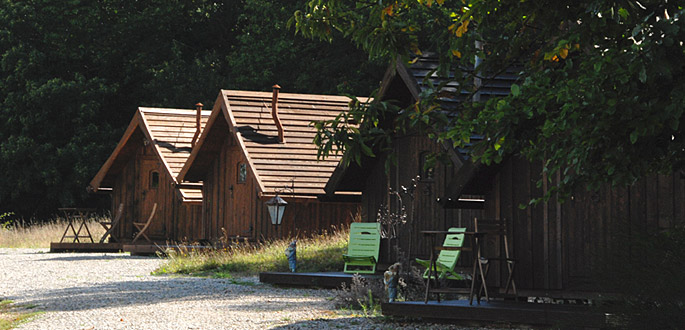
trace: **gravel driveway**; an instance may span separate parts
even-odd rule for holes
[[[133,257],[126,254],[88,253],[49,254],[46,250],[30,249],[0,249],[0,297],[20,303],[37,305],[44,313],[36,319],[19,327],[18,329],[234,329],[304,328],[415,328],[412,324],[384,324],[365,318],[342,315],[333,308],[331,291],[325,290],[277,288],[259,283],[256,277],[233,280],[169,276],[153,276],[149,274],[164,261],[154,257]],[[446,328],[446,325],[433,325],[437,328]]]

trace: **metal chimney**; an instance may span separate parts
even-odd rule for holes
[[[201,128],[201,119],[203,104],[199,102],[195,105],[196,107],[196,130],[191,142],[191,147],[195,148],[194,147],[200,134]]]
[[[278,131],[278,138],[280,143],[285,143],[284,132],[284,128],[282,124],[278,115],[278,94],[281,87],[277,84],[272,86],[273,90],[272,103],[272,116]]]

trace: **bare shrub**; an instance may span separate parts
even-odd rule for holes
[[[377,279],[369,280],[357,274],[355,274],[352,279],[352,284],[348,287],[344,282],[340,289],[333,290],[335,292],[334,301],[336,308],[342,308],[361,309],[366,313],[378,311],[380,306],[380,301],[387,299],[385,289],[381,279]]]

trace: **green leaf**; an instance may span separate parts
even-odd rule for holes
[[[624,8],[620,8],[618,11],[618,13],[623,19],[627,19],[629,15],[628,11]]]
[[[366,155],[370,157],[375,157],[374,153],[373,153],[372,149],[362,142],[360,144],[362,152]]]
[[[635,130],[630,134],[630,138],[631,144],[635,144],[638,139],[638,134],[637,130]]]
[[[645,83],[647,82],[647,75],[646,70],[644,66],[642,66],[640,71],[639,74],[639,78],[640,82]]]
[[[505,139],[506,138],[502,137],[494,144],[494,148],[496,151],[499,150],[504,142]]]
[[[518,97],[521,93],[520,88],[517,84],[512,84],[511,87],[511,92],[514,97]]]

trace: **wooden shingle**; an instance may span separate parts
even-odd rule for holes
[[[333,119],[342,112],[349,110],[350,98],[342,96],[278,93],[278,114],[284,128],[285,143],[278,142],[278,130],[271,113],[273,92],[263,92],[228,90],[222,90],[208,123],[207,132],[203,132],[199,143],[203,143],[211,133],[216,117],[222,117],[228,124],[227,130],[233,133],[248,160],[250,169],[257,179],[263,195],[272,195],[286,186],[295,188],[292,196],[312,198],[324,194],[324,185],[342,158],[338,155],[332,155],[323,160],[317,159],[317,147],[312,143],[316,133],[313,121]],[[192,155],[180,174],[180,179],[197,178],[206,170],[207,163],[198,158],[211,157],[211,152],[199,148]]]

